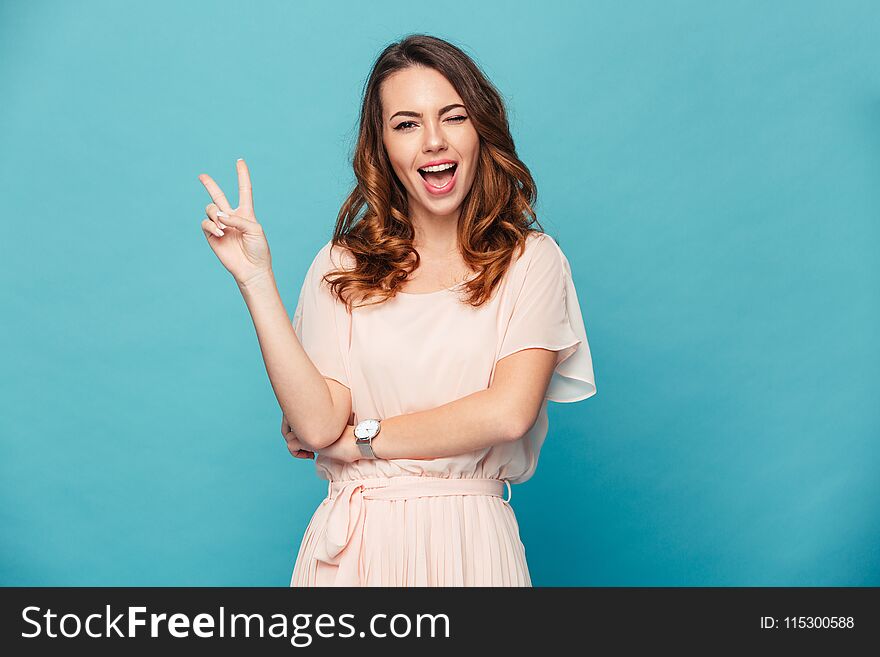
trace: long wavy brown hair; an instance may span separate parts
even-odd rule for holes
[[[386,47],[377,59],[365,85],[359,123],[359,132],[352,160],[357,183],[340,209],[333,235],[333,245],[345,247],[353,258],[353,268],[337,269],[323,275],[335,294],[351,312],[355,295],[362,301],[374,296],[371,306],[393,297],[406,279],[419,265],[419,256],[413,245],[414,228],[410,219],[406,190],[394,172],[383,143],[383,124],[380,91],[383,81],[396,72],[415,65],[431,68],[445,76],[460,96],[479,136],[480,149],[473,184],[462,204],[457,230],[462,259],[477,274],[463,285],[469,305],[479,306],[489,299],[510,264],[516,248],[522,255],[529,232],[544,232],[533,209],[537,195],[535,183],[526,165],[517,157],[504,103],[499,92],[467,54],[447,41],[425,34],[412,34]],[[535,223],[541,230],[530,228]]]

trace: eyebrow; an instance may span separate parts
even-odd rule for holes
[[[389,122],[399,115],[404,116],[409,116],[419,118],[423,117],[421,113],[410,111],[398,111],[389,118]],[[443,115],[446,112],[454,108],[459,107],[466,109],[464,105],[460,103],[455,103],[442,107],[438,112],[438,117]]]

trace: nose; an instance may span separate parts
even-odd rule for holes
[[[446,147],[446,139],[442,128],[439,122],[433,121],[425,121],[423,148],[424,152],[444,151]]]

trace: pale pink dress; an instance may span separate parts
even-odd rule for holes
[[[547,401],[576,402],[596,394],[591,355],[568,260],[552,237],[542,233],[529,234],[524,255],[513,260],[492,298],[478,309],[459,301],[461,286],[428,293],[401,293],[383,304],[355,309],[351,315],[333,298],[321,275],[343,264],[350,266],[352,254],[327,244],[318,253],[307,272],[293,320],[296,334],[319,371],[351,389],[354,424],[364,418],[385,418],[431,409],[489,387],[498,360],[524,348],[539,347],[558,352],[557,364],[537,421],[520,440],[450,457],[427,459],[360,460],[347,464],[318,455],[315,466],[319,477],[329,480],[328,495],[314,513],[302,539],[290,586],[532,586],[516,517],[510,503],[510,484],[522,483],[533,475],[548,428]]]

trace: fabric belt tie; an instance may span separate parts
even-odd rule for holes
[[[321,562],[338,566],[334,586],[360,586],[360,557],[365,517],[364,499],[375,499],[390,500],[449,495],[488,495],[504,498],[504,489],[506,484],[508,495],[502,502],[509,504],[512,495],[509,480],[493,478],[447,478],[415,475],[335,481],[328,481],[328,496],[321,504],[329,507],[325,512],[325,518],[314,553],[315,558]]]

